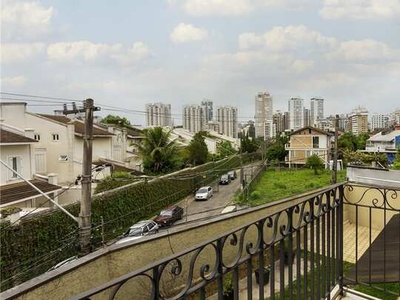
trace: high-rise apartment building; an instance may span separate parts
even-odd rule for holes
[[[388,127],[389,125],[390,117],[389,115],[379,114],[373,114],[371,118],[371,130],[384,129]]]
[[[303,127],[310,126],[311,126],[310,111],[310,109],[304,108],[303,116],[304,120],[303,123]]]
[[[400,125],[400,109],[399,109],[395,110],[395,111],[391,113],[391,119],[392,123],[399,125]]]
[[[275,137],[276,132],[274,130],[275,126],[273,123],[273,99],[271,94],[267,92],[259,92],[255,98],[255,131],[256,137],[263,137],[265,140],[269,138]]]
[[[303,128],[304,126],[304,108],[303,99],[302,99],[298,97],[293,97],[288,101],[289,119],[289,129],[293,130],[297,130]]]
[[[161,103],[150,103],[146,104],[146,125],[152,127],[161,126],[159,127],[172,126],[171,111],[171,106],[170,104],[166,104],[159,102]]]
[[[277,134],[278,133],[283,132],[287,129],[285,126],[285,114],[279,111],[277,111],[273,116],[273,122],[275,125]]]
[[[365,108],[361,107],[356,108],[358,109],[353,110],[353,111],[348,117],[347,127],[346,129],[351,132],[355,135],[363,134],[368,132],[368,112]]]
[[[230,137],[237,138],[238,136],[237,132],[238,128],[237,113],[237,108],[235,107],[226,106],[224,107],[218,107],[216,110],[216,120],[220,125],[219,129],[221,134],[223,134]]]
[[[201,103],[201,105],[205,107],[206,121],[208,122],[213,120],[213,102],[209,100],[204,99]]]
[[[188,106],[184,106],[183,109],[183,118],[182,122],[183,128],[188,130],[191,132],[195,133],[201,131],[206,130],[207,121],[206,120],[206,110],[204,106],[195,105],[192,105]]]
[[[316,126],[318,118],[319,119],[323,119],[324,117],[324,99],[320,98],[311,98],[310,103],[310,126]]]

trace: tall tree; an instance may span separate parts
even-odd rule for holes
[[[127,127],[131,126],[131,124],[129,120],[127,118],[109,114],[106,117],[102,119],[100,123],[107,124],[113,124],[122,126]]]
[[[179,156],[179,152],[175,140],[170,140],[171,130],[165,132],[160,126],[143,130],[142,139],[141,143],[136,143],[133,145],[137,146],[139,153],[143,161],[143,165],[145,172],[157,174],[172,171],[178,168],[181,164]]]
[[[274,140],[276,141],[270,145],[267,149],[265,154],[266,158],[270,161],[284,161],[286,156],[288,152],[285,148],[285,144],[290,140],[286,137],[278,137]]]
[[[238,152],[232,147],[231,143],[227,141],[224,141],[220,143],[217,148],[217,153],[218,151],[219,156],[223,158],[234,154]]]
[[[259,145],[255,139],[250,139],[247,133],[245,136],[240,139],[240,145],[242,153],[248,152],[246,153],[252,153],[256,152],[259,147]]]
[[[205,142],[204,133],[202,132],[197,132],[193,137],[190,143],[187,147],[187,149],[189,153],[189,160],[193,165],[197,165],[202,164],[206,162],[209,154],[207,146]]]

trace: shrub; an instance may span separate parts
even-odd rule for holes
[[[260,198],[261,196],[260,192],[258,191],[253,191],[250,195],[250,199],[252,200],[256,200]]]

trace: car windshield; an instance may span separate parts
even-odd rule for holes
[[[208,190],[206,188],[203,188],[199,189],[197,193],[207,193]]]
[[[222,178],[220,179],[228,179],[228,175],[224,175],[220,177]]]
[[[172,216],[172,211],[170,210],[164,210],[162,211],[161,211],[159,215],[162,216]]]

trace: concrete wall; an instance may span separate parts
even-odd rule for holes
[[[18,157],[19,159],[18,163],[20,168],[21,169],[17,171],[25,178],[30,179],[34,172],[34,165],[32,165],[31,156],[31,145],[2,145],[0,148],[0,156],[2,161],[9,165],[10,164],[9,159],[12,157]],[[1,185],[9,183],[19,182],[21,179],[12,177],[12,172],[3,166],[1,166],[0,181]]]
[[[345,214],[350,223],[358,223],[358,225],[372,228],[380,231],[388,223],[392,216],[400,212],[400,171],[361,166],[347,166],[347,176],[349,181],[349,185],[345,190],[345,196],[349,203],[344,205]],[[385,202],[383,194],[386,192],[386,200]]]
[[[347,166],[347,177],[350,182],[355,182],[365,184],[376,185],[395,188],[400,189],[400,170],[392,170],[377,168],[362,166]]]

